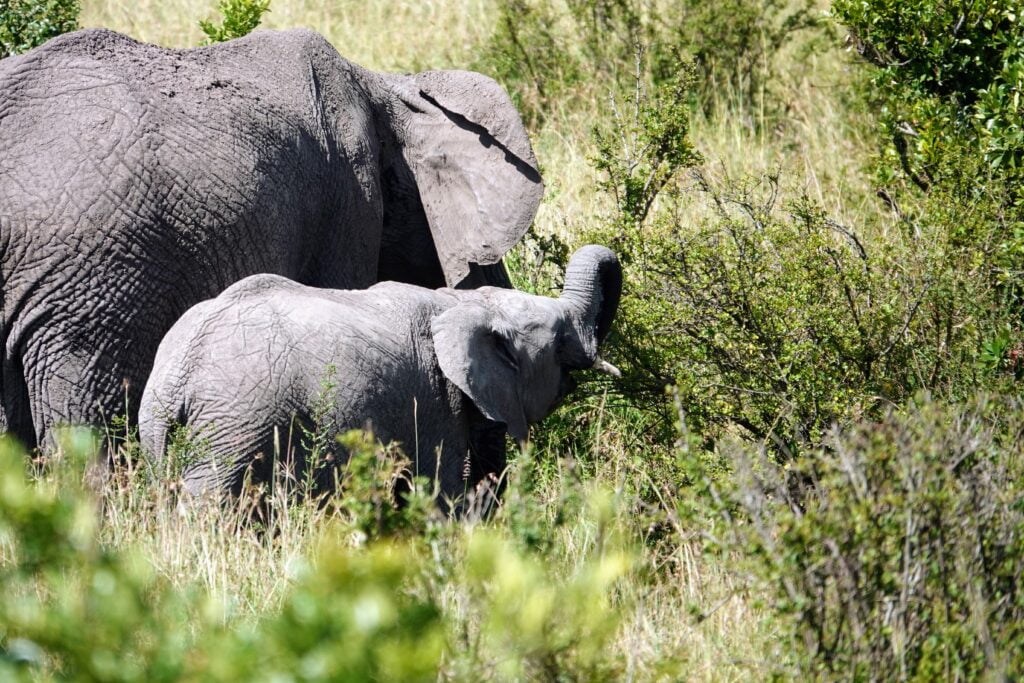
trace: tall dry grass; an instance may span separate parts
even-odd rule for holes
[[[380,70],[413,71],[464,66],[471,61],[479,44],[487,38],[493,23],[494,3],[484,0],[446,0],[442,2],[401,2],[341,0],[333,2],[315,2],[311,0],[294,0],[287,2],[272,2],[260,28],[277,29],[304,27],[319,31],[346,57],[366,67]],[[84,27],[106,27],[126,33],[142,41],[180,48],[199,45],[204,37],[197,20],[219,20],[215,2],[208,0],[85,0],[79,22]]]
[[[593,495],[596,487],[622,496],[618,520],[612,526],[616,541],[634,557],[634,571],[617,585],[615,597],[622,623],[605,657],[638,681],[665,677],[707,680],[746,680],[765,677],[775,670],[771,658],[777,631],[768,612],[760,608],[727,560],[711,560],[701,553],[701,531],[676,525],[677,542],[647,547],[641,540],[646,522],[628,518],[631,507],[628,478],[643,479],[651,476],[620,439],[610,436],[598,454],[577,454],[578,458],[599,463],[586,478],[579,475],[580,461],[550,452],[531,456],[553,465],[544,468],[536,486],[526,495],[512,483],[517,503],[533,521],[553,530],[548,548],[538,555],[553,576],[574,576],[594,560],[598,530],[585,514],[562,520],[568,501]],[[106,481],[101,493],[100,539],[105,545],[144,558],[159,575],[182,592],[202,587],[226,622],[254,621],[280,607],[293,581],[328,536],[347,529],[344,513],[311,503],[298,504],[282,495],[273,496],[266,505],[268,523],[254,524],[247,507],[182,503],[176,496],[174,477],[128,466]],[[426,588],[445,614],[454,641],[478,628],[477,595],[461,564],[474,535],[490,530],[512,539],[519,533],[515,514],[491,519],[450,520],[434,528],[420,570],[426,578]],[[37,485],[59,489],[71,471],[53,463]],[[446,680],[479,680],[458,667],[459,653],[439,677]],[[357,532],[347,537],[354,549],[365,543]],[[665,510],[681,505],[666,491]],[[0,541],[0,564],[4,561],[4,545]]]

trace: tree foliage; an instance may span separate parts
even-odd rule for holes
[[[0,58],[24,52],[45,42],[51,38],[77,29],[80,10],[80,0],[0,0]]]
[[[220,25],[203,20],[199,20],[199,25],[206,37],[206,44],[221,42],[245,36],[258,27],[264,14],[269,11],[270,0],[219,0],[218,9],[224,18]]]
[[[905,172],[922,188],[956,170],[946,157],[951,146],[964,143],[982,152],[993,170],[1011,177],[1020,177],[1024,154],[1024,137],[1020,99],[1024,90],[1024,29],[1019,2],[1008,0],[950,3],[927,0],[898,1],[894,0],[835,0],[833,14],[850,29],[853,45],[876,68],[872,80],[873,93],[883,108],[879,119]]]

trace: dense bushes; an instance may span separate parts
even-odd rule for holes
[[[978,229],[966,249],[944,230],[935,229],[873,241],[834,221],[806,197],[781,204],[777,177],[742,181],[714,180],[695,174],[700,199],[707,204],[708,216],[699,226],[682,226],[662,214],[658,222],[608,235],[631,266],[629,283],[647,295],[625,303],[616,351],[628,370],[624,392],[654,396],[670,383],[689,414],[691,428],[712,439],[731,424],[755,439],[773,441],[795,454],[804,446],[815,444],[829,426],[877,416],[886,405],[902,403],[919,388],[930,388],[956,396],[972,391],[980,383],[996,384],[1008,374],[982,362],[983,344],[1006,324],[1000,293],[990,281],[991,254],[1001,237],[992,230],[970,225],[971,211],[951,211],[963,229]]]
[[[927,0],[910,2],[837,0],[832,11],[850,29],[853,43],[872,66],[869,98],[877,108],[883,151],[880,177],[891,196],[907,195],[900,186],[905,181],[932,195],[918,210],[908,208],[909,220],[947,226],[964,244],[975,237],[947,219],[949,207],[971,205],[986,213],[985,222],[1002,236],[992,255],[993,277],[1005,291],[1008,316],[1013,320],[1014,334],[1019,337],[1019,319],[1024,309],[1024,200],[1020,187],[1024,174],[1024,118],[1020,104],[1024,89],[1024,30],[1019,3],[1009,0],[982,3],[950,4]],[[905,200],[913,206],[912,195]]]
[[[924,187],[938,178],[957,171],[957,159],[950,159],[950,148],[964,143],[984,154],[993,170],[1014,177],[1020,177],[1024,152],[1024,125],[1021,120],[1020,99],[1024,86],[1024,30],[1019,3],[1012,0],[954,4],[925,0],[904,1],[888,0],[837,0],[832,9],[837,18],[850,28],[852,40],[862,56],[876,67],[872,80],[874,95],[881,107],[879,119],[908,176]]]
[[[882,421],[829,435],[817,451],[793,466],[780,467],[760,448],[738,442],[722,448],[720,455],[731,462],[735,475],[723,479],[688,452],[708,508],[718,511],[719,523],[707,536],[712,547],[742,554],[758,585],[766,586],[784,627],[794,666],[819,678],[926,680],[1018,679],[1024,672],[1024,458],[1024,406],[1018,401],[979,399],[966,404],[947,405],[919,397],[904,411],[892,411]]]
[[[589,239],[610,244],[624,261],[628,296],[624,297],[611,353],[627,373],[617,389],[635,405],[668,407],[664,389],[671,385],[687,413],[690,427],[709,442],[737,427],[751,439],[770,442],[791,457],[817,442],[832,425],[877,418],[887,405],[900,404],[920,388],[953,396],[969,394],[980,383],[995,386],[1010,377],[1006,365],[983,357],[992,340],[1010,335],[1005,289],[994,276],[1002,267],[1003,226],[993,221],[990,202],[958,203],[951,191],[934,193],[916,216],[902,215],[893,225],[845,226],[834,220],[805,195],[782,201],[789,189],[779,175],[734,179],[703,170],[688,138],[688,111],[679,92],[688,82],[680,81],[671,92],[638,90],[639,105],[628,102],[609,127],[597,129],[595,167],[604,173],[603,185],[615,210]]]

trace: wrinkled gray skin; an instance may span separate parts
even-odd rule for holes
[[[48,441],[55,423],[99,424],[126,411],[132,416],[161,338],[184,311],[252,273],[275,273],[311,286],[358,289],[388,279],[429,286],[508,285],[500,257],[527,230],[543,191],[528,139],[513,105],[495,82],[476,73],[449,71],[402,75],[372,73],[345,60],[320,36],[310,31],[258,32],[233,42],[189,50],[170,50],[140,43],[106,30],[86,30],[62,36],[28,53],[0,61],[0,431],[9,430],[30,446]]]
[[[575,253],[569,265],[562,297],[555,299],[490,286],[476,290],[428,289],[388,282],[360,291],[313,289],[278,276],[260,275],[245,279],[212,300],[193,306],[163,339],[140,407],[140,435],[144,451],[162,460],[174,425],[184,425],[200,446],[201,457],[183,468],[185,487],[189,493],[239,492],[247,476],[257,483],[269,480],[273,453],[284,453],[296,423],[309,426],[331,365],[336,386],[328,398],[330,426],[339,431],[370,426],[381,442],[397,441],[415,464],[416,474],[439,479],[442,500],[455,500],[487,476],[500,474],[504,467],[504,433],[525,441],[529,424],[545,418],[574,386],[570,372],[594,366],[599,343],[608,332],[618,304],[622,278],[615,255],[604,247],[588,246]],[[289,441],[299,451],[290,461],[300,482],[307,476],[305,455],[296,435]],[[316,479],[322,490],[333,483],[333,470],[323,468]]]

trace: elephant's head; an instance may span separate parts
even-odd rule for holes
[[[384,196],[384,231],[378,279],[393,279],[428,286],[477,286],[485,284],[508,285],[500,259],[527,231],[541,199],[543,187],[537,163],[519,115],[508,96],[496,82],[481,74],[463,71],[430,71],[409,76],[385,75],[384,120],[391,135],[385,139],[382,160],[382,181]]]
[[[443,374],[469,398],[487,419],[506,424],[509,434],[522,443],[527,437],[527,425],[545,418],[574,386],[570,371],[593,367],[617,374],[617,370],[598,357],[598,347],[608,333],[618,305],[623,280],[617,257],[607,248],[590,245],[577,251],[570,260],[561,297],[556,299],[530,295],[521,292],[491,288],[465,294],[461,301],[432,320],[433,345]]]

